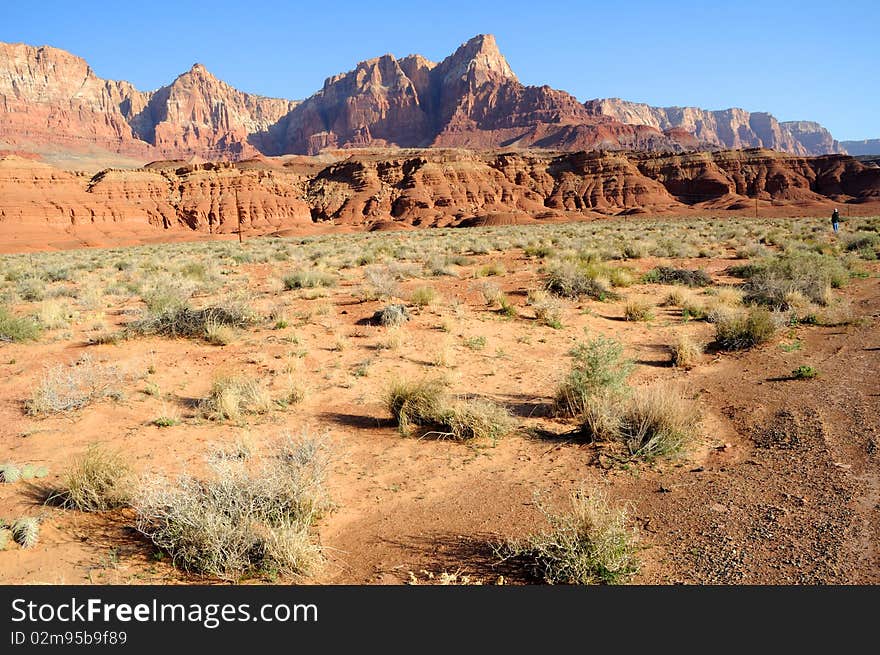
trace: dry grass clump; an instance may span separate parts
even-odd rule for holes
[[[623,346],[615,340],[599,337],[589,342],[577,346],[570,352],[574,360],[570,372],[557,389],[554,401],[554,408],[557,414],[571,416],[579,416],[587,409],[590,399],[594,396],[609,394],[614,395],[624,390],[627,377],[634,366],[631,361],[623,357]]]
[[[624,309],[624,316],[627,321],[645,321],[650,320],[654,317],[651,304],[642,300],[634,299],[627,302]]]
[[[417,382],[393,381],[385,393],[385,404],[398,426],[399,432],[404,435],[411,435],[414,428],[426,428],[425,435],[464,441],[483,438],[497,439],[511,431],[515,425],[508,410],[495,403],[484,399],[449,400],[445,382],[435,379],[426,379]]]
[[[716,342],[720,348],[727,350],[735,350],[746,349],[769,341],[775,333],[777,328],[773,315],[770,311],[762,308],[752,308],[747,311],[733,311],[718,317],[715,323],[716,333]]]
[[[310,270],[308,271],[299,271],[286,276],[282,280],[284,288],[288,290],[311,288],[323,288],[332,287],[337,284],[336,278],[332,275],[322,271]]]
[[[37,319],[40,325],[44,328],[50,330],[65,328],[69,326],[74,316],[74,314],[68,304],[57,300],[46,300],[40,304],[37,315]]]
[[[264,414],[268,412],[276,405],[270,393],[258,379],[241,375],[220,377],[214,381],[209,395],[200,402],[199,409],[204,416],[212,420],[226,420],[239,421],[247,414]]]
[[[38,339],[42,331],[41,326],[36,322],[29,318],[21,317],[17,317],[12,314],[4,307],[0,306],[0,342],[17,342],[32,341]]]
[[[83,454],[76,459],[64,475],[60,487],[49,495],[47,502],[71,509],[87,512],[100,512],[128,506],[134,486],[134,474],[128,463],[119,453],[108,450],[98,445],[93,445]]]
[[[539,507],[549,523],[549,529],[519,541],[511,541],[498,547],[497,551],[502,560],[518,562],[536,579],[549,584],[621,584],[633,576],[638,570],[636,551],[637,533],[632,526],[625,506],[613,506],[604,492],[596,491],[590,494],[580,491],[572,494],[570,510],[563,514],[552,514],[544,506]]]
[[[529,291],[527,301],[535,313],[535,318],[541,323],[555,329],[562,329],[562,316],[564,307],[560,301],[554,296],[542,289]]]
[[[175,565],[185,570],[233,580],[249,575],[309,575],[322,561],[321,550],[311,533],[312,524],[331,507],[325,484],[329,462],[329,446],[325,440],[306,435],[298,439],[286,438],[269,453],[260,458],[209,461],[211,475],[204,479],[186,475],[174,480],[154,480],[137,495],[134,503],[137,529],[171,557]]]
[[[426,307],[434,304],[439,300],[439,295],[435,287],[429,286],[422,286],[414,289],[410,296],[410,302],[419,307]]]
[[[662,457],[672,457],[687,451],[697,433],[700,419],[697,407],[670,389],[659,387],[635,391],[631,396],[624,398],[601,394],[591,397],[580,417],[580,433],[589,439],[620,444],[625,448],[628,457],[650,461]]]
[[[28,415],[37,416],[73,411],[104,398],[120,399],[123,395],[119,387],[125,376],[117,365],[96,363],[89,355],[84,355],[70,367],[60,365],[50,368],[29,399],[24,402],[25,411]]]
[[[703,352],[702,345],[694,341],[686,335],[680,335],[676,341],[670,346],[671,362],[673,366],[684,369],[689,369],[694,367],[698,362]]]
[[[623,407],[617,434],[615,438],[623,443],[632,457],[647,460],[674,456],[686,451],[696,436],[700,420],[699,413],[694,405],[669,389],[662,387],[656,387],[645,390],[637,391]]]

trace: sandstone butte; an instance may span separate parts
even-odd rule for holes
[[[847,213],[867,213],[880,202],[880,167],[839,153],[841,147],[821,126],[809,122],[781,123],[768,114],[753,114],[737,109],[712,112],[694,108],[656,108],[615,99],[580,102],[565,91],[521,85],[490,35],[479,35],[438,64],[415,54],[398,60],[390,54],[360,63],[353,71],[328,78],[320,91],[301,103],[240,93],[197,64],[167,87],[141,93],[129,83],[100,79],[82,59],[55,48],[0,44],[0,249],[5,251],[166,240],[209,234],[280,234],[306,233],[327,229],[373,229],[491,224],[586,218],[635,213],[676,214],[754,210],[756,200],[762,213],[815,214],[845,202]]]

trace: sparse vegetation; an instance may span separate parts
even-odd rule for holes
[[[699,360],[703,350],[701,345],[685,335],[681,335],[670,347],[671,361],[674,366],[679,368],[688,369],[693,368]]]
[[[96,363],[89,355],[84,355],[71,366],[56,366],[49,369],[35,391],[25,402],[25,410],[28,415],[39,416],[68,412],[80,409],[91,403],[104,398],[118,399],[122,397],[120,385],[125,376],[117,365]]]
[[[801,365],[792,371],[791,376],[794,379],[812,379],[819,376],[819,371],[811,365]]]
[[[695,270],[683,269],[665,266],[661,266],[653,269],[644,275],[644,282],[663,284],[678,284],[693,287],[704,287],[712,284],[712,278],[704,271],[699,269]]]
[[[622,345],[615,340],[599,337],[585,344],[580,344],[571,351],[573,362],[571,370],[557,390],[554,403],[555,411],[559,414],[570,416],[578,416],[586,410],[591,397],[610,393],[616,394],[624,390],[626,380],[633,367],[632,361],[624,358]]]
[[[553,514],[541,506],[541,510],[549,524],[549,529],[521,541],[508,542],[497,549],[502,559],[521,563],[534,578],[549,584],[619,584],[625,582],[639,570],[636,549],[637,534],[631,525],[626,507],[612,505],[605,493],[596,490],[589,494],[581,491],[572,495],[570,511],[562,514]]]
[[[243,375],[218,377],[214,382],[208,396],[202,400],[199,406],[201,413],[206,417],[212,420],[225,420],[240,421],[245,415],[264,414],[270,411],[276,405],[271,395],[264,385],[257,379]]]
[[[41,329],[38,323],[28,318],[14,316],[5,308],[0,305],[0,342],[21,342],[30,341],[38,339],[41,333]]]
[[[726,350],[737,350],[749,348],[769,341],[775,333],[776,325],[772,313],[762,308],[753,308],[747,311],[738,311],[719,317],[715,324],[716,330],[716,341],[719,347]]]
[[[259,458],[213,460],[210,464],[211,476],[201,478],[185,475],[175,480],[157,479],[146,485],[135,499],[137,529],[171,557],[175,565],[185,570],[233,580],[249,575],[309,575],[322,563],[321,550],[311,533],[312,524],[331,507],[325,484],[330,448],[324,439],[305,435],[297,439],[286,437],[271,451]]]
[[[631,300],[626,303],[624,310],[624,316],[627,321],[646,321],[653,318],[652,306],[647,302],[640,300]]]
[[[93,445],[83,454],[77,458],[63,476],[61,487],[50,494],[47,502],[67,508],[87,512],[101,512],[125,506],[129,503],[134,486],[134,475],[128,463],[121,454],[98,445]]]

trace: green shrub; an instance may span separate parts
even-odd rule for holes
[[[549,529],[518,542],[508,542],[497,549],[502,559],[520,563],[537,579],[549,584],[618,584],[624,582],[637,572],[636,544],[637,534],[631,526],[625,507],[612,507],[604,493],[596,492],[590,495],[580,492],[572,495],[570,511],[557,516],[540,507],[549,524]]]
[[[311,271],[298,271],[283,278],[283,285],[286,290],[292,290],[306,288],[331,287],[335,286],[337,282],[336,278],[328,273],[313,270]]]
[[[557,390],[554,402],[555,411],[560,415],[577,416],[584,411],[591,396],[601,393],[622,391],[625,387],[625,382],[633,366],[631,361],[623,357],[623,346],[615,340],[599,337],[589,342],[576,346],[571,352],[574,361],[571,370]]]
[[[812,379],[818,377],[819,371],[812,366],[808,365],[801,365],[792,371],[791,377],[795,379]]]
[[[14,316],[5,307],[0,307],[0,341],[17,342],[32,341],[38,339],[42,331],[40,325],[35,321],[29,318],[19,317]]]

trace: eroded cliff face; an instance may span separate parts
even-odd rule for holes
[[[93,176],[69,173],[43,163],[14,156],[0,158],[0,243],[32,234],[31,241],[94,227],[109,235],[143,230],[156,235],[190,232],[216,234],[277,232],[344,225],[359,229],[390,225],[439,226],[614,215],[638,212],[655,214],[715,210],[752,210],[755,196],[773,211],[789,213],[824,213],[830,203],[880,203],[880,169],[846,156],[801,157],[764,150],[728,151],[657,155],[627,152],[472,151],[463,149],[337,151],[338,160],[327,163],[326,157],[256,158],[235,163],[160,162],[138,170],[107,169]]]
[[[166,157],[186,157],[196,155],[210,159],[242,158],[256,154],[266,141],[275,138],[272,127],[295,106],[295,102],[261,97],[241,92],[220,81],[199,64],[169,85],[152,92],[140,92],[128,82],[100,79],[84,60],[56,48],[0,43],[0,142],[12,147],[41,152],[68,150],[75,152],[103,151],[137,158],[145,162]]]
[[[581,103],[571,94],[545,86],[525,86],[519,81],[491,35],[477,35],[438,64],[414,54],[400,59],[388,54],[359,63],[354,70],[328,78],[321,90],[301,103],[243,93],[216,78],[199,64],[156,91],[141,92],[127,82],[99,79],[85,61],[59,49],[0,43],[0,148],[42,153],[48,161],[65,161],[59,154],[68,152],[102,162],[112,161],[100,153],[113,153],[142,162],[161,159],[241,160],[257,155],[314,154],[330,149],[391,147],[502,148],[565,150],[642,150],[652,152],[682,152],[720,148],[766,147],[801,155],[839,150],[839,145],[821,126],[809,122],[779,123],[772,115],[735,109],[711,112],[695,108],[658,108],[612,99]]]
[[[705,142],[727,149],[734,148],[766,148],[799,155],[815,155],[845,153],[843,148],[824,127],[815,122],[803,121],[779,122],[773,115],[763,112],[750,112],[737,108],[711,111],[693,107],[654,107],[646,104],[630,102],[615,97],[589,101],[585,104],[593,110],[627,124],[639,124],[652,126],[660,130],[683,129]]]

